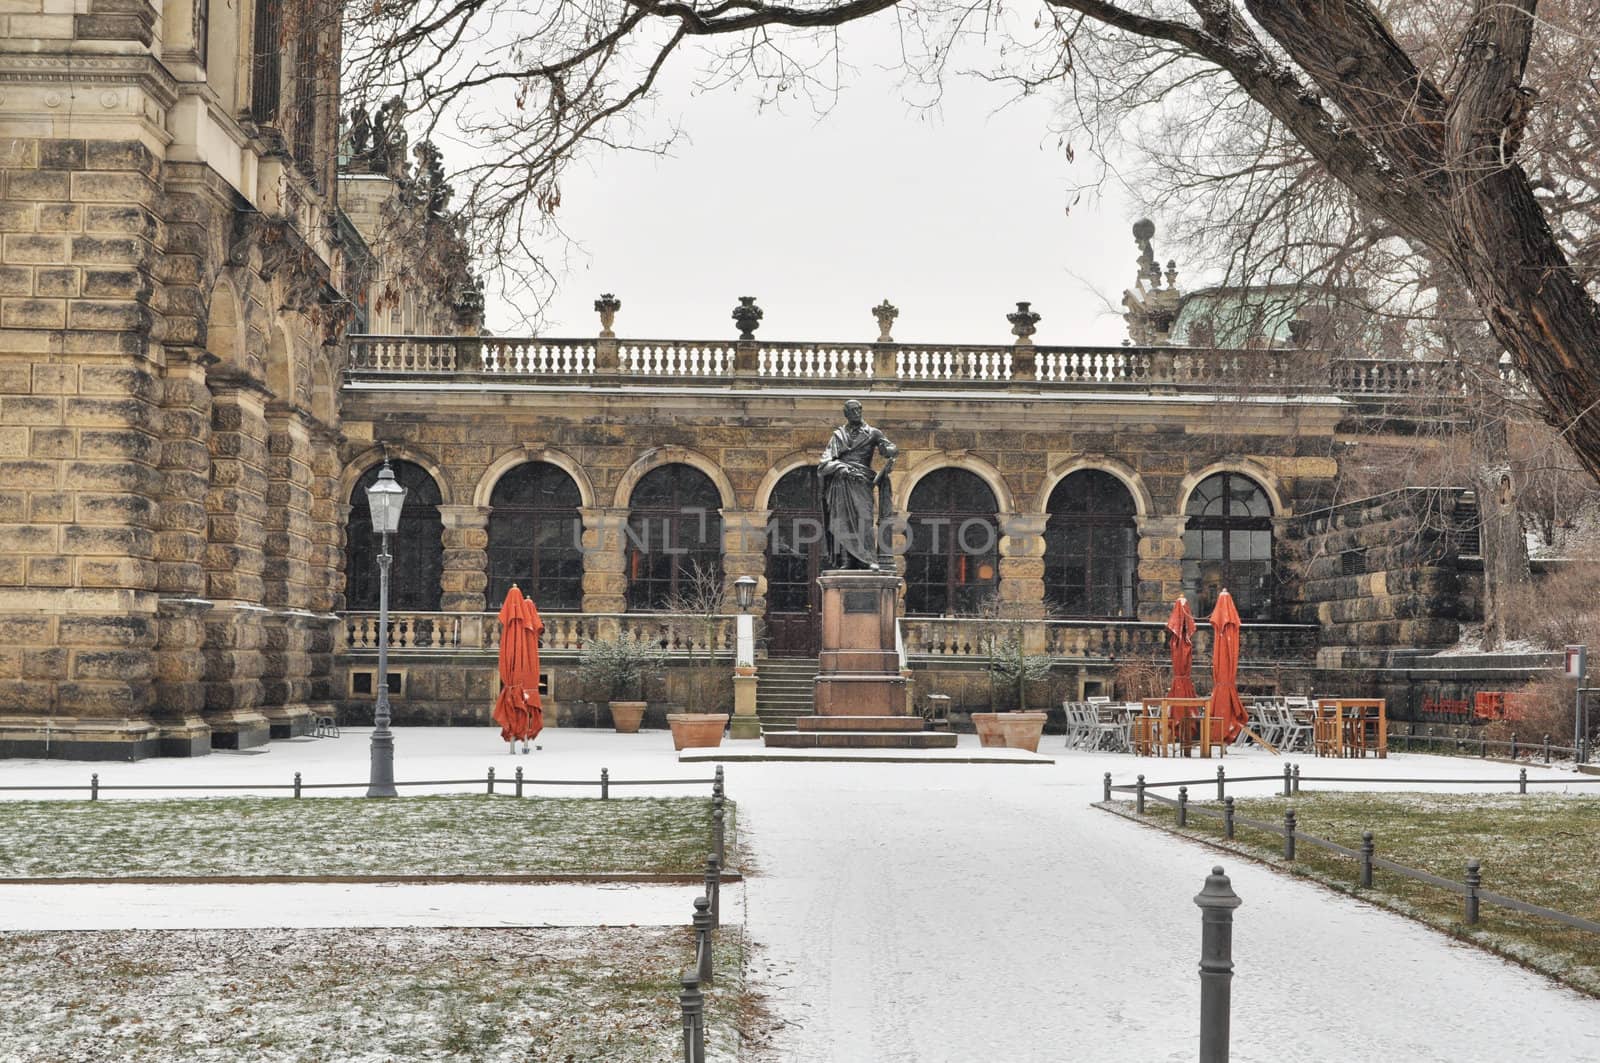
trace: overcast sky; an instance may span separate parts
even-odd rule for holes
[[[908,103],[897,72],[881,69],[894,56],[894,37],[883,27],[850,27],[845,58],[857,68],[829,113],[818,117],[807,102],[761,111],[753,93],[735,88],[694,94],[695,64],[679,57],[655,108],[652,125],[676,120],[688,134],[669,158],[621,151],[593,155],[570,169],[563,184],[559,222],[580,245],[565,256],[566,271],[542,332],[548,336],[592,336],[599,328],[592,301],[606,291],[623,301],[615,331],[624,338],[734,338],[731,311],[740,295],[754,295],[765,312],[760,339],[870,341],[877,335],[870,309],[886,297],[901,310],[893,335],[904,342],[1004,343],[1011,338],[1005,316],[1022,299],[1043,315],[1035,341],[1044,344],[1118,344],[1126,336],[1121,319],[1108,311],[1134,279],[1137,251],[1130,234],[1132,215],[1111,183],[1066,210],[1075,185],[1093,178],[1093,163],[1068,164],[1048,129],[1052,106],[1038,97],[1002,108],[1008,92],[975,79],[951,76],[941,109],[930,113]],[[488,325],[498,333],[520,331],[510,307],[490,283]]]

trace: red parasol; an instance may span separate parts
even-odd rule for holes
[[[1225,721],[1225,741],[1232,742],[1247,725],[1249,717],[1241,701],[1236,687],[1241,637],[1241,621],[1230,594],[1225,588],[1220,593],[1215,607],[1209,619],[1213,631],[1212,650],[1213,683],[1211,716]]]
[[[503,739],[510,742],[521,740],[525,743],[537,736],[542,729],[542,711],[538,689],[539,666],[538,642],[543,630],[543,624],[533,603],[513,584],[499,613],[501,628],[499,655],[499,674],[502,686],[492,717],[500,725]]]
[[[1165,629],[1170,633],[1169,644],[1172,666],[1172,679],[1167,698],[1196,698],[1196,694],[1191,677],[1193,654],[1193,640],[1196,630],[1196,623],[1184,597],[1180,596],[1175,602]]]

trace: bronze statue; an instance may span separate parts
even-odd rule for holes
[[[887,550],[880,552],[878,525],[892,516],[888,477],[898,454],[898,449],[880,430],[865,423],[861,403],[852,399],[844,404],[846,423],[835,429],[821,457],[818,471],[822,486],[825,540],[829,568],[877,571],[885,567]],[[875,473],[872,467],[874,453],[885,456],[886,464]],[[878,487],[879,511],[875,521],[873,494]]]

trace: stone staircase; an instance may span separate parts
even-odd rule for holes
[[[764,733],[796,731],[796,718],[813,716],[814,712],[815,680],[819,670],[819,660],[803,658],[769,658],[759,664],[757,687],[757,713]]]

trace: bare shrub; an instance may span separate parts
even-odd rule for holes
[[[1166,670],[1157,663],[1146,661],[1130,661],[1118,666],[1113,678],[1113,692],[1122,700],[1133,701],[1164,696],[1167,690]]]
[[[1591,641],[1600,629],[1600,563],[1586,561],[1564,567],[1532,583],[1512,588],[1507,594],[1504,608],[1507,637],[1527,641],[1553,650],[1567,644]]]
[[[1521,718],[1494,721],[1485,727],[1484,736],[1494,741],[1508,741],[1513,734],[1517,736],[1520,743],[1531,748],[1541,741],[1544,735],[1549,734],[1554,745],[1570,745],[1572,740],[1574,697],[1573,682],[1559,675],[1552,674],[1534,680],[1516,692],[1517,706]]]

